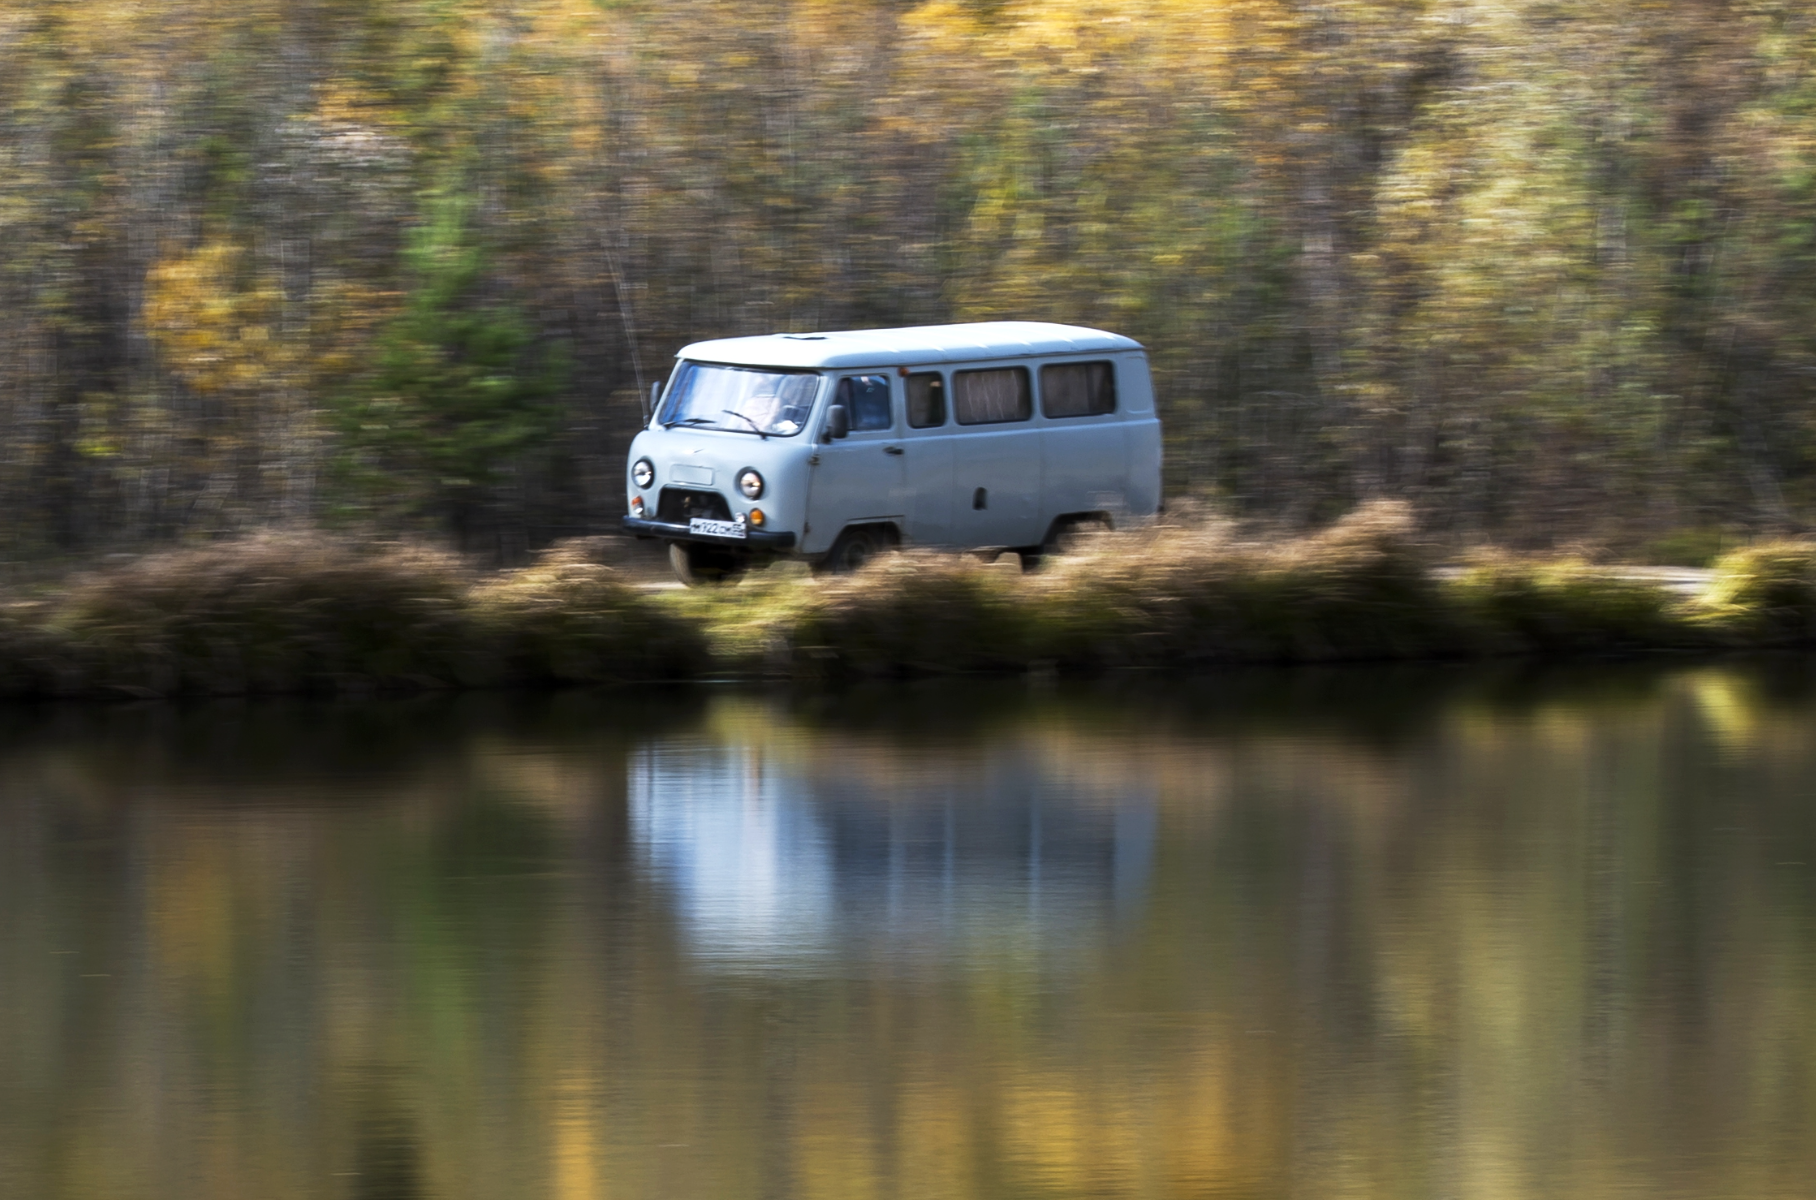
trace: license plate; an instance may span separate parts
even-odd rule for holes
[[[689,530],[691,534],[741,539],[746,539],[746,529],[744,525],[733,521],[723,521],[701,518],[692,518],[689,522]]]

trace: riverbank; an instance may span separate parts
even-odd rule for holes
[[[359,544],[314,534],[278,534],[151,555],[10,598],[0,608],[0,695],[129,697],[541,686],[734,677],[813,680],[973,672],[1191,671],[1219,664],[1593,655],[1816,646],[1816,543],[1773,543],[1722,558],[1701,592],[1685,596],[1658,581],[1624,578],[1588,564],[1485,554],[1441,567],[1419,543],[1405,509],[1374,505],[1319,533],[1277,541],[1244,540],[1229,524],[1204,523],[1088,537],[1026,574],[1015,564],[926,551],[888,556],[855,576],[818,579],[786,566],[752,574],[737,586],[691,591],[651,589],[601,561],[601,542],[559,545],[526,568],[486,575],[439,551],[403,544]]]

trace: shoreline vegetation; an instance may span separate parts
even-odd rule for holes
[[[1028,572],[973,556],[917,552],[888,555],[853,576],[817,578],[788,565],[751,573],[739,585],[686,591],[650,588],[603,562],[613,538],[560,543],[523,568],[483,574],[452,554],[414,544],[361,543],[316,533],[281,532],[148,555],[8,596],[0,606],[0,695],[12,697],[152,697],[551,686],[717,678],[828,680],[966,673],[1186,672],[1227,664],[1467,659],[1810,647],[1816,644],[1816,541],[1756,544],[1721,558],[1702,592],[1688,596],[1582,562],[1482,553],[1441,565],[1419,540],[1410,510],[1389,501],[1365,506],[1320,532],[1266,541],[1247,539],[1230,523],[1199,521],[1085,537]]]

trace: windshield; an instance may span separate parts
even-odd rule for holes
[[[793,436],[806,425],[821,377],[814,372],[684,363],[673,383],[660,420],[665,426],[682,425],[775,436]]]

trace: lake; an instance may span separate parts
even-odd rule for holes
[[[780,1200],[965,1197],[1761,1197],[1809,1195],[1816,1151],[1816,662],[1790,658],[1732,662],[1237,671],[1181,682],[951,681],[832,692],[690,689],[349,701],[19,707],[0,711],[0,1196],[54,1198],[774,1197]]]

